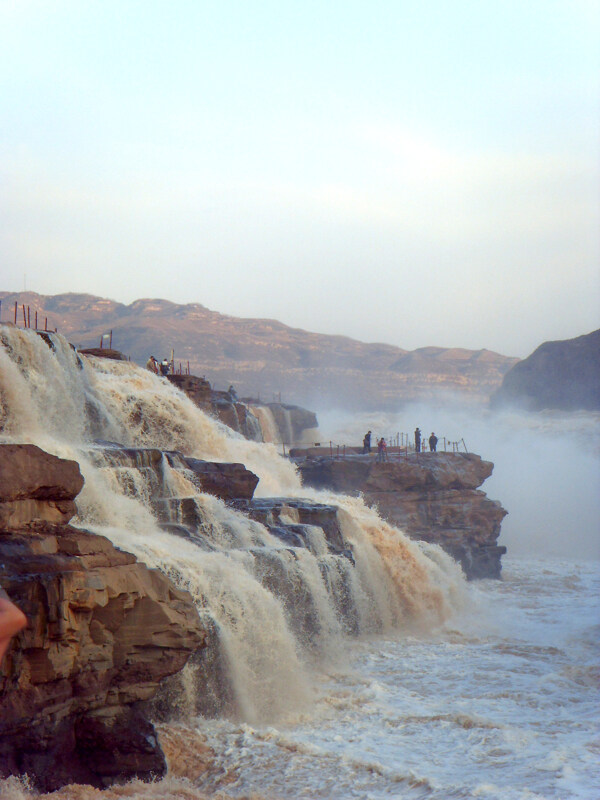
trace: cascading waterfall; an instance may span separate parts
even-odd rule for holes
[[[131,363],[92,358],[82,359],[63,337],[53,334],[49,343],[32,331],[0,325],[0,441],[33,443],[53,454],[78,461],[86,483],[77,501],[79,512],[73,524],[102,534],[152,567],[158,568],[191,594],[208,628],[215,632],[219,667],[224,688],[210,710],[228,712],[248,721],[275,718],[305,703],[311,692],[310,666],[339,654],[347,634],[370,634],[413,625],[439,625],[462,601],[464,585],[459,568],[435,546],[414,544],[360,500],[302,488],[293,464],[280,456],[273,445],[248,441],[197,408],[190,399],[165,380]],[[202,491],[194,475],[173,451],[204,460],[242,463],[259,477],[256,497],[308,498],[312,502],[339,506],[338,520],[353,561],[344,554],[331,552],[321,527],[304,525],[305,547],[290,546],[271,534],[267,527]],[[297,524],[297,511],[285,508],[280,520]]]
[[[278,426],[271,409],[265,406],[250,406],[252,413],[259,421],[264,442],[273,443],[278,444],[281,440],[281,434]]]

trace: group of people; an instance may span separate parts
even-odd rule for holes
[[[155,374],[165,376],[171,373],[171,364],[165,357],[162,362],[158,362],[154,356],[150,356],[146,364],[146,368]]]
[[[417,426],[414,433],[415,447],[415,452],[420,453],[421,449],[422,435],[420,430]],[[433,431],[428,440],[430,452],[436,452],[438,438]]]
[[[377,441],[377,461],[382,462],[387,460],[387,446],[384,436]],[[367,454],[371,452],[371,440],[372,432],[370,429],[365,435],[363,439],[363,454]],[[415,452],[420,453],[422,445],[422,435],[420,430],[417,426],[414,433],[415,447]],[[430,452],[436,452],[438,440],[438,438],[433,431],[428,440]]]
[[[380,463],[387,460],[387,445],[384,437],[381,437],[377,442],[377,461]],[[367,454],[371,452],[371,439],[372,433],[370,429],[365,435],[363,439],[363,454]]]

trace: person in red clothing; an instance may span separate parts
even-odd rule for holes
[[[387,446],[384,437],[380,437],[382,438],[378,440],[377,446],[378,450],[377,457],[377,462],[381,463],[387,460]]]

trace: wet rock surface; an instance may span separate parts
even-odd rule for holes
[[[31,518],[0,524],[0,584],[28,617],[28,626],[13,641],[0,668],[0,776],[27,773],[38,788],[48,791],[75,780],[101,787],[114,780],[165,774],[165,761],[144,708],[164,678],[181,670],[192,652],[203,646],[206,634],[188,594],[173,587],[166,577],[138,562],[133,555],[118,550],[105,538],[48,518],[44,506],[35,505]],[[62,460],[31,446],[0,445],[3,482],[0,509],[7,504],[33,500],[50,508],[73,501],[83,482],[76,463]]]
[[[262,435],[259,421],[255,417],[246,403],[239,400],[228,391],[214,390],[206,379],[191,375],[172,374],[167,376],[168,380],[187,395],[194,403],[206,413],[215,417],[223,423],[249,440],[262,441]]]
[[[189,469],[194,473],[203,491],[219,497],[224,500],[230,500],[236,498],[251,499],[259,480],[257,476],[240,463],[228,463],[212,462],[186,457],[184,460]]]
[[[499,578],[501,573],[501,557],[506,551],[505,547],[497,545],[502,520],[507,513],[498,502],[489,499],[478,488],[492,473],[493,465],[474,454],[422,453],[379,464],[370,456],[353,456],[337,459],[328,457],[302,458],[299,454],[296,462],[305,485],[356,495],[360,493],[367,504],[376,507],[383,518],[402,529],[412,538],[438,544],[460,563],[468,578]]]
[[[244,512],[253,519],[263,524],[271,533],[282,541],[293,546],[307,547],[306,526],[316,526],[322,529],[331,552],[338,554],[348,555],[348,546],[342,535],[337,516],[337,506],[314,503],[310,501],[294,498],[259,498],[251,500],[237,500],[231,503],[232,507]]]
[[[57,458],[30,444],[5,444],[0,447],[0,524],[9,527],[18,527],[33,519],[67,523],[76,514],[75,498],[83,486],[83,478],[76,462]]]

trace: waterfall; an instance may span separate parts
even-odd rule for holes
[[[275,443],[279,443],[282,441],[280,432],[271,409],[266,406],[258,406],[254,405],[250,407],[253,414],[259,421],[264,442]]]
[[[416,544],[385,522],[361,500],[303,488],[293,465],[278,454],[274,445],[249,441],[204,413],[167,380],[128,362],[79,356],[60,334],[51,334],[46,341],[33,331],[0,325],[0,442],[32,442],[51,453],[78,461],[85,480],[73,525],[106,535],[114,544],[168,575],[179,586],[189,591],[215,642],[208,663],[193,666],[216,696],[199,710],[228,714],[251,722],[276,718],[303,706],[311,696],[310,670],[342,653],[349,634],[370,634],[410,627],[439,625],[462,602],[464,585],[459,568],[435,546]],[[278,525],[283,526],[282,540],[266,525],[202,491],[195,476],[175,450],[185,456],[219,462],[241,462],[259,477],[255,498],[281,498]],[[301,523],[294,497],[314,504],[335,505],[346,550],[331,550],[321,526]]]

